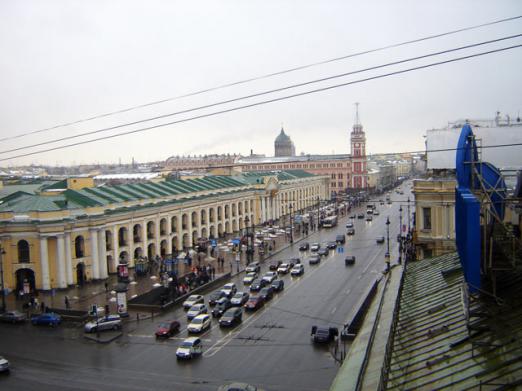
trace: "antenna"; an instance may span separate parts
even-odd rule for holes
[[[360,123],[359,119],[359,115],[358,110],[359,102],[355,102],[356,111],[355,118],[355,125],[359,125]]]

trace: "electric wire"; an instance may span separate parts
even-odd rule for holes
[[[198,119],[206,118],[250,108],[303,96],[347,86],[362,83],[369,81],[429,68],[442,65],[495,53],[497,53],[522,47],[522,44],[519,44],[464,56],[404,69],[347,82],[319,88],[280,97],[265,100],[199,115],[191,117],[138,129],[127,131],[120,133],[77,142],[40,150],[3,158],[0,161],[4,161],[43,153],[91,143],[102,140],[110,139],[123,136],[142,132],[167,126],[192,121]]]
[[[110,131],[125,127],[166,118],[183,114],[236,102],[296,88],[352,75],[378,69],[406,63],[453,52],[507,40],[521,37],[522,33],[491,40],[472,44],[418,56],[400,60],[345,73],[330,76],[322,78],[291,85],[234,98],[216,102],[179,111],[165,114],[144,119],[91,131],[83,132],[75,135],[67,136],[32,144],[0,151],[0,154],[4,154],[55,143]]]
[[[350,54],[321,61],[295,67],[259,76],[249,78],[204,89],[173,97],[154,101],[114,111],[96,115],[82,119],[64,123],[41,129],[27,132],[18,135],[0,138],[0,142],[19,138],[56,129],[62,127],[69,126],[127,112],[176,100],[201,94],[265,79],[276,76],[285,74],[347,59],[402,46],[451,35],[484,27],[516,20],[522,18],[522,15],[512,17],[506,18],[450,31],[393,44]]]

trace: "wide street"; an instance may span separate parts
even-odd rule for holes
[[[36,327],[29,324],[19,326],[6,324],[0,325],[0,354],[10,359],[12,368],[10,375],[0,376],[0,390],[216,390],[219,385],[231,380],[245,381],[269,390],[328,390],[339,367],[332,349],[322,346],[314,346],[309,339],[312,325],[327,325],[341,328],[348,320],[373,280],[379,276],[385,267],[386,244],[376,244],[376,236],[386,236],[386,217],[390,218],[390,246],[393,262],[397,259],[397,235],[399,231],[399,199],[403,204],[403,219],[407,214],[406,199],[409,194],[409,184],[403,184],[404,196],[392,192],[392,205],[375,203],[380,214],[370,222],[343,217],[336,228],[323,229],[276,255],[273,259],[286,259],[299,256],[305,267],[304,275],[296,278],[289,275],[281,277],[285,282],[285,290],[277,294],[264,308],[252,313],[244,313],[242,323],[233,329],[221,329],[214,318],[210,330],[200,335],[204,344],[204,356],[184,362],[177,362],[175,355],[176,348],[187,335],[185,311],[178,307],[152,319],[128,322],[124,327],[124,336],[109,344],[97,344],[84,338],[80,327],[65,323],[56,328]],[[337,233],[346,233],[346,221],[354,221],[355,236],[347,236],[343,254],[333,250],[316,265],[309,265],[307,259],[311,252],[299,252],[298,246],[305,241],[323,243],[334,240]],[[178,319],[182,325],[180,333],[169,339],[157,341],[153,334],[159,322],[166,319]],[[344,266],[345,255],[356,255],[354,266]],[[232,278],[240,290],[249,290],[242,285],[242,273]],[[365,204],[349,214],[365,212]],[[263,263],[261,274],[268,270],[268,265]]]

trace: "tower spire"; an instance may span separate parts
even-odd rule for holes
[[[355,104],[354,102],[356,110],[355,117],[355,125],[360,125],[359,116],[358,110],[359,102],[355,102]]]

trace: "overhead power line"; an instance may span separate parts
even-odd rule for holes
[[[458,47],[414,57],[400,60],[345,73],[330,76],[305,82],[277,88],[235,98],[195,107],[175,112],[152,117],[140,120],[91,131],[83,132],[79,134],[63,137],[10,149],[0,151],[0,154],[4,154],[55,143],[110,131],[130,126],[183,114],[227,104],[239,101],[283,91],[352,75],[378,69],[406,63],[453,52],[507,40],[521,37],[522,33],[509,36]],[[0,159],[1,162],[6,159]],[[120,134],[126,134],[125,132]]]
[[[307,95],[330,90],[346,86],[410,72],[459,61],[522,47],[522,44],[511,46],[451,59],[446,60],[415,67],[387,73],[366,78],[307,91],[285,96],[257,102],[209,113],[151,126],[115,134],[54,147],[26,153],[0,159],[0,161],[4,161],[43,153],[75,146],[91,143],[102,140],[109,139],[142,132],[180,123],[188,122],[198,119],[210,117],[254,107]]]
[[[73,125],[127,112],[193,96],[248,83],[265,79],[272,77],[327,64],[372,53],[434,39],[480,28],[516,20],[522,18],[522,15],[511,17],[449,31],[389,45],[345,55],[317,62],[307,64],[279,71],[216,86],[172,97],[141,104],[118,110],[100,114],[73,121],[60,124],[49,127],[23,133],[17,135],[0,138],[0,141],[5,141],[54,130],[59,128]]]

